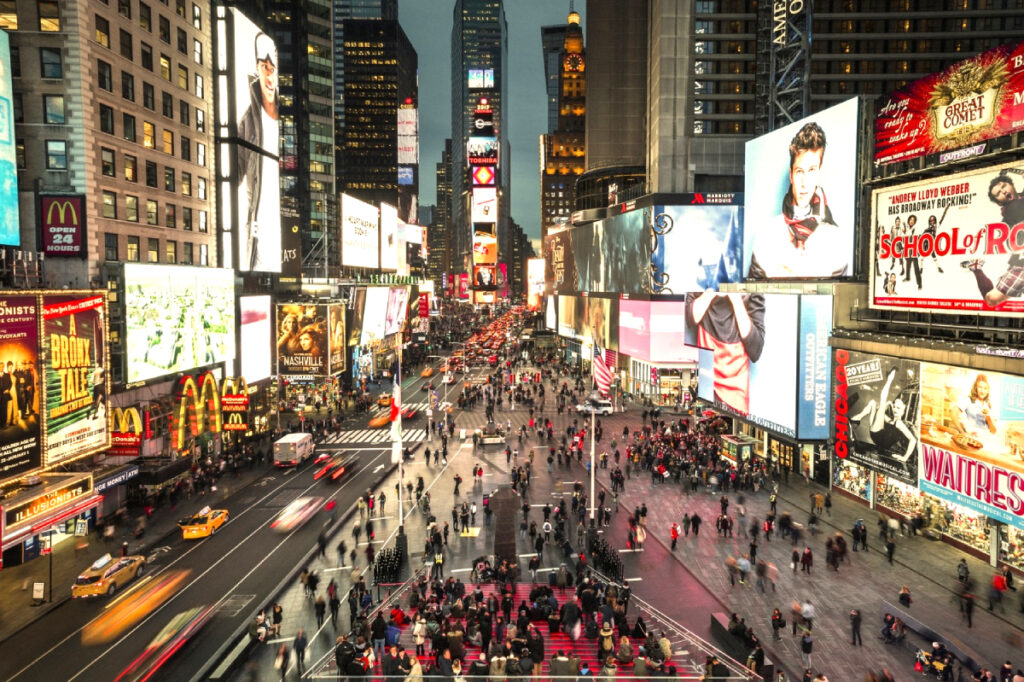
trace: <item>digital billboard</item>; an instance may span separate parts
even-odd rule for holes
[[[474,112],[471,134],[476,136],[489,137],[495,136],[495,132],[493,116],[493,112],[489,109],[478,108]]]
[[[419,163],[418,150],[418,110],[411,106],[402,105],[397,110],[397,163],[411,167]],[[411,178],[408,184],[412,184]],[[401,168],[399,174],[401,178]]]
[[[467,84],[469,89],[487,89],[494,88],[494,69],[469,69],[467,76]]]
[[[542,248],[545,261],[545,278],[551,287],[551,294],[571,294],[578,291],[575,258],[573,254],[573,235],[572,230],[564,230],[555,233],[551,233],[544,237]]]
[[[384,331],[385,336],[401,332],[404,323],[407,315],[408,305],[408,296],[409,292],[406,287],[394,287],[389,290],[385,316]]]
[[[602,298],[586,296],[558,296],[558,334],[590,344],[595,342],[606,350],[618,350],[619,326],[619,300],[615,298]]]
[[[559,297],[553,295],[549,295],[546,300],[545,313],[545,329],[553,331],[558,331],[558,318],[557,301]]]
[[[630,299],[619,300],[619,352],[643,361],[662,364],[696,364],[698,360],[698,350],[683,344],[686,326],[685,317],[685,304],[681,301],[649,301]]]
[[[329,373],[333,375],[344,371],[346,366],[346,358],[347,338],[345,320],[346,308],[341,304],[331,304],[327,306],[329,338]]]
[[[322,377],[328,375],[329,335],[327,313],[328,305],[304,303],[283,303],[277,305],[277,338],[276,343],[279,375]]]
[[[496,188],[479,187],[472,189],[471,195],[471,221],[474,223],[497,223],[498,211],[497,192]]]
[[[495,291],[497,286],[497,280],[496,265],[475,265],[473,269],[473,289]]]
[[[490,187],[495,185],[495,179],[496,175],[493,166],[482,165],[484,166],[472,166],[470,173],[473,187]]]
[[[643,210],[635,210],[600,221],[572,228],[572,248],[575,261],[577,291],[637,294],[651,293],[651,280],[649,275],[652,252]]]
[[[467,160],[470,165],[496,165],[498,162],[499,150],[499,146],[497,138],[493,137],[471,136],[467,142]]]
[[[992,372],[924,363],[921,370],[920,489],[925,492],[1024,530],[1024,378]]]
[[[1009,315],[1024,312],[1024,197],[1024,164],[1015,162],[874,191],[872,198],[872,255],[869,274],[871,307],[994,315]]]
[[[271,298],[268,294],[261,296],[240,296],[240,333],[242,344],[240,351],[240,365],[242,377],[251,384],[269,377],[273,374],[271,347],[273,324],[271,317]]]
[[[5,479],[41,467],[39,396],[39,334],[37,314],[37,297],[33,295],[5,296],[0,303],[0,479]]]
[[[227,269],[168,265],[125,263],[124,270],[126,332],[125,347],[128,382],[141,381],[229,360],[235,357],[235,316],[234,271]]]
[[[398,213],[396,208],[383,202],[380,206],[380,269],[385,270],[396,271],[398,267]]]
[[[20,246],[20,233],[15,126],[13,102],[12,68],[9,33],[0,32],[0,245]]]
[[[527,272],[526,276],[527,284],[527,308],[531,311],[538,311],[545,292],[545,260],[542,258],[531,258],[527,260]]]
[[[366,288],[358,288],[352,291],[353,298],[350,307],[352,312],[351,323],[348,329],[348,341],[347,345],[351,347],[361,345],[361,337],[363,326],[363,321],[364,309],[366,298]]]
[[[833,319],[833,299],[831,295],[800,295],[798,416],[798,437],[802,440],[827,440],[830,412],[829,406],[831,391],[831,366],[832,354],[829,342]]]
[[[853,98],[747,142],[745,148],[744,271],[750,279],[834,278],[852,276],[857,184],[857,131],[859,122],[859,99]]]
[[[911,485],[916,485],[918,476],[918,426],[921,389],[920,362],[886,356],[836,349],[834,355],[833,441],[836,457],[847,459]]]
[[[399,166],[397,173],[397,181],[399,186],[410,186],[414,184],[414,177],[415,179],[414,168],[411,166]]]
[[[41,222],[42,250],[47,257],[80,257],[85,255],[87,220],[84,195],[44,195],[39,198],[39,214]]]
[[[382,340],[385,335],[386,321],[386,316],[389,300],[389,287],[367,287],[366,292],[360,340],[360,345],[367,345]]]
[[[378,252],[379,244],[378,240],[380,212],[377,207],[343,193],[341,202],[342,222],[342,265],[375,269],[379,267]]]
[[[795,295],[750,293],[721,293],[708,291],[686,295],[686,344],[699,347],[698,396],[721,410],[741,417],[753,423],[791,437],[796,435],[798,307],[799,297]]]
[[[469,295],[469,275],[465,273],[462,273],[455,275],[456,279],[456,297],[463,300],[468,299]]]
[[[1024,129],[1024,43],[1001,46],[915,81],[881,100],[875,121],[875,164],[883,164],[904,161],[929,154],[962,147]]]
[[[494,291],[485,291],[477,290],[473,292],[473,302],[478,305],[489,304],[494,304],[496,296]]]
[[[278,105],[278,70],[280,65],[275,42],[237,9],[231,7],[234,52],[230,61],[230,79],[233,84],[235,129],[239,143],[234,145],[238,223],[235,229],[238,248],[240,271],[281,272],[281,210],[279,194],[279,153],[280,143]]]
[[[45,392],[45,457],[47,466],[96,452],[110,445],[109,417],[106,332],[107,327],[106,294],[100,292],[64,295],[47,294],[42,297],[43,337],[42,346],[46,349],[43,387]]]
[[[701,204],[697,205],[657,206],[645,210],[645,218],[651,229],[653,248],[650,271],[652,292],[663,294],[683,294],[694,291],[718,288],[720,282],[742,282],[743,234],[743,209],[740,205],[720,204]],[[741,196],[729,195],[729,201],[741,201]]]

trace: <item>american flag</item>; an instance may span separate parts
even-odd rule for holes
[[[599,346],[595,346],[592,365],[593,371],[593,377],[599,391],[603,395],[608,395],[614,376],[612,370],[609,368],[605,351]]]

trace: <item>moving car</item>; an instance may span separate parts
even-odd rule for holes
[[[382,393],[377,400],[377,405],[384,407],[390,407],[392,398],[391,393]]]
[[[431,377],[434,373],[434,369],[430,367],[427,367],[421,372],[420,376],[423,378],[427,378]]]
[[[191,517],[184,519],[178,523],[183,533],[183,539],[195,539],[207,537],[213,534],[228,521],[229,515],[228,511],[223,509],[212,510],[209,506],[204,506],[199,512]]]
[[[158,673],[159,669],[195,635],[212,617],[215,607],[211,605],[202,605],[187,610],[175,615],[150,643],[142,653],[116,678],[114,682],[145,682]]]
[[[182,570],[165,570],[154,576],[141,579],[137,587],[127,592],[121,599],[111,603],[99,616],[90,622],[82,629],[81,639],[82,645],[89,646],[110,642],[132,628],[172,597],[183,585],[191,573],[189,569]]]
[[[449,373],[444,376],[442,383],[446,385],[449,384],[453,383],[455,381],[454,376],[453,374]]]
[[[275,518],[269,526],[274,530],[280,532],[289,532],[305,524],[319,509],[323,502],[323,497],[301,497],[288,504]]]
[[[613,407],[611,401],[607,400],[598,400],[593,405],[589,403],[576,405],[576,412],[583,414],[589,414],[593,412],[600,415],[611,415],[613,412]]]
[[[384,414],[373,418],[369,421],[368,426],[370,428],[380,428],[390,423],[390,415],[386,413]]]
[[[300,432],[287,434],[274,443],[274,463],[276,467],[287,467],[296,466],[314,455],[315,446],[311,433]]]
[[[98,559],[85,571],[78,576],[71,589],[73,598],[115,594],[119,587],[124,585],[142,574],[145,566],[145,557],[140,555],[132,555],[115,559],[108,553]]]
[[[414,418],[418,415],[418,410],[412,407],[406,407],[401,410],[401,414],[404,419],[410,420]]]
[[[314,475],[314,480],[323,480],[331,482],[336,481],[347,473],[354,469],[358,461],[358,458],[341,452],[328,459]]]

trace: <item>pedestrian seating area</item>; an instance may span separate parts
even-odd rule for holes
[[[727,614],[720,612],[713,612],[710,617],[711,636],[716,643],[720,645],[725,652],[737,660],[745,661],[751,650],[750,645],[742,638],[730,631],[730,619]],[[764,680],[772,680],[775,676],[775,665],[766,654],[764,664],[759,673]]]
[[[885,615],[889,614],[901,620],[905,630],[914,634],[917,638],[913,639],[909,638],[904,639],[904,645],[913,652],[922,649],[929,652],[932,648],[932,643],[939,642],[958,659],[962,667],[972,673],[976,673],[982,666],[983,659],[980,655],[957,638],[941,634],[937,629],[925,623],[911,614],[909,610],[898,604],[893,604],[886,600],[881,600],[880,607],[880,617],[884,619]]]

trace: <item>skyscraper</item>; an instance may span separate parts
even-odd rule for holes
[[[435,180],[436,184],[436,203],[433,213],[433,218],[428,227],[428,277],[434,281],[437,291],[441,291],[442,275],[446,273],[450,276],[452,272],[450,243],[451,239],[451,206],[452,202],[451,183],[452,162],[451,157],[452,139],[445,140],[441,161],[436,164]]]
[[[548,133],[553,132],[558,125],[558,101],[559,79],[561,71],[561,58],[567,25],[541,26],[541,37],[544,72],[547,99]]]
[[[505,68],[508,61],[507,26],[502,0],[455,0],[451,41],[452,166],[451,177],[452,194],[451,235],[452,267],[461,271],[470,251],[470,230],[468,210],[468,193],[466,147],[474,121],[474,113],[482,97],[486,99],[492,111],[498,149],[498,221],[497,226],[499,246],[507,240],[509,201],[509,167],[508,122],[504,107],[507,100],[507,81]]]

